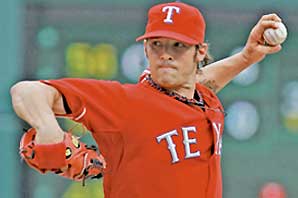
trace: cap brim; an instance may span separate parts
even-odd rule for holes
[[[180,41],[188,44],[193,45],[199,44],[199,41],[194,39],[181,34],[169,31],[153,31],[155,32],[150,32],[143,35],[137,38],[136,37],[136,41],[140,41],[145,39],[157,37],[163,37]]]

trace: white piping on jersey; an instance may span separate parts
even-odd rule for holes
[[[70,117],[66,115],[67,116],[55,116],[57,117],[64,118],[68,118],[72,119],[76,121],[82,118],[86,113],[86,109],[84,106],[82,113],[78,116],[76,118]],[[46,83],[49,83],[50,85],[50,81],[48,80],[42,80]],[[149,72],[150,74],[150,71]]]
[[[147,74],[145,75],[151,74],[150,70],[146,69],[145,69],[142,74],[142,75]],[[141,81],[142,84],[146,79],[145,76]]]
[[[85,106],[81,114],[75,118],[73,119],[76,121],[82,118],[86,113],[86,109]]]
[[[81,114],[75,118],[73,116],[65,115],[55,115],[55,117],[60,118],[67,118],[72,119],[76,121],[82,118],[86,113],[86,109],[85,106]]]
[[[149,69],[145,69],[143,72],[143,73],[148,74],[150,74],[151,73]]]

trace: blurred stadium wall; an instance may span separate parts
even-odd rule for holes
[[[19,120],[16,119],[12,110],[10,102],[9,89],[12,83],[21,78],[21,71],[23,67],[23,58],[21,50],[23,36],[22,35],[24,28],[22,20],[23,8],[22,3],[17,0],[10,0],[8,1],[1,1],[0,6],[0,41],[1,45],[0,50],[0,58],[1,62],[0,69],[0,116],[1,136],[0,140],[1,158],[0,166],[1,166],[0,173],[1,177],[0,186],[0,197],[19,197],[19,189],[21,176],[20,175],[20,164],[18,154],[18,139],[20,127]]]
[[[70,198],[102,196],[101,181],[93,182],[81,189],[78,184],[67,181],[54,175],[41,176],[20,162],[17,149],[23,123],[13,115],[9,95],[9,87],[15,82],[22,79],[33,79],[67,77],[86,77],[117,80],[124,82],[136,82],[138,75],[147,65],[142,46],[133,40],[144,32],[147,9],[153,4],[166,1],[126,0],[120,1],[94,0],[10,0],[1,2],[0,6],[1,72],[0,121],[2,126],[0,143],[1,155],[1,172],[0,197],[19,198],[51,198],[59,197]],[[216,60],[229,56],[242,48],[251,29],[261,15],[273,12],[280,14],[288,28],[289,36],[280,53],[271,56],[242,73],[219,94],[227,111],[225,130],[223,141],[223,160],[224,198],[256,198],[264,184],[274,182],[281,184],[290,198],[298,197],[298,175],[297,171],[298,161],[296,155],[298,147],[298,74],[297,60],[298,32],[298,1],[254,0],[249,1],[217,0],[200,1],[194,0],[185,1],[200,7],[207,20],[207,40],[210,44],[210,50]],[[72,123],[61,121],[67,129]],[[93,141],[87,136],[86,142]]]

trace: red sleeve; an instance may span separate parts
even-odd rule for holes
[[[125,92],[122,85],[118,82],[114,81],[106,81],[90,79],[64,78],[65,79],[49,80],[41,80],[41,82],[54,87],[62,94],[63,94],[72,113],[65,115],[56,115],[67,117],[75,121],[83,123],[90,131],[96,131],[100,130],[105,132],[114,131],[120,131],[123,126],[123,122],[125,114],[125,103],[126,97]]]

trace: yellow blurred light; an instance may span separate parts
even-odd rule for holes
[[[93,77],[103,79],[111,79],[115,77],[118,73],[118,69],[117,50],[113,45],[109,44],[99,44],[93,47],[86,43],[73,43],[68,46],[66,51],[66,55],[67,71],[69,76],[76,77]]]
[[[86,43],[74,43],[69,45],[66,51],[66,55],[67,71],[69,76],[76,77],[84,77],[85,75],[86,61],[88,58],[88,52],[90,48],[90,45]]]
[[[292,132],[298,133],[298,113],[294,114],[288,114],[285,116],[284,116],[283,120],[285,127],[289,129]]]
[[[81,186],[83,185],[79,182],[74,182],[68,187],[63,195],[63,198],[84,198],[89,197],[104,198],[102,180],[88,180],[86,186]]]

